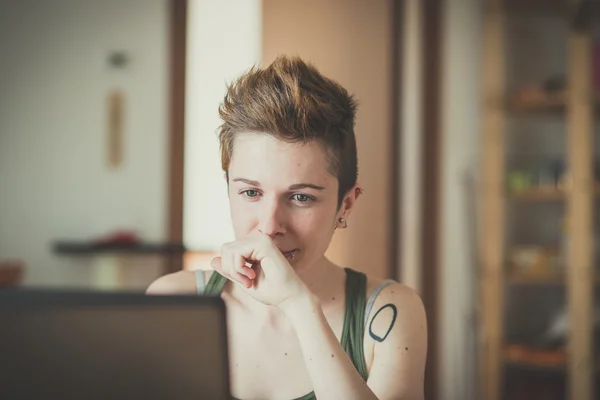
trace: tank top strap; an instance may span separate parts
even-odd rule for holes
[[[363,344],[365,327],[363,323],[366,303],[367,276],[363,273],[345,267],[346,275],[346,300],[345,313],[341,340],[341,344],[361,376],[366,381],[368,377],[367,369],[364,354],[364,348]]]
[[[206,285],[203,295],[208,296],[215,297],[220,295],[224,287],[228,280],[228,279],[224,277],[215,271],[213,272]]]

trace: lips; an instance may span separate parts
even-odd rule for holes
[[[286,251],[282,251],[282,253],[286,258],[289,261],[293,260],[296,258],[298,251],[297,249],[293,249],[293,250]]]

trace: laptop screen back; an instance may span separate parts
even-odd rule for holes
[[[224,303],[220,299],[182,296],[145,296],[141,294],[59,293],[0,291],[0,398],[43,398],[130,399],[134,398],[213,399],[229,399],[229,386]]]

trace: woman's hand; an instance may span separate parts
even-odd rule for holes
[[[246,238],[225,244],[221,248],[221,257],[215,257],[210,264],[217,272],[232,281],[238,283],[252,296],[261,303],[274,306],[280,306],[285,303],[302,297],[310,292],[306,286],[295,272],[287,260],[269,236],[258,233]]]

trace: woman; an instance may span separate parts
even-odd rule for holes
[[[232,393],[239,399],[422,399],[427,337],[425,312],[420,298],[410,289],[396,282],[373,279],[353,270],[335,265],[324,256],[335,230],[347,228],[350,213],[362,191],[357,183],[357,155],[354,131],[356,103],[343,87],[322,75],[312,66],[297,58],[280,57],[266,69],[252,69],[231,85],[219,111],[223,121],[219,135],[223,168],[228,185],[230,209],[236,241],[222,245],[221,254],[211,264],[216,273],[184,271],[161,277],[148,288],[148,293],[155,294],[198,292],[205,295],[220,295],[227,305]]]

